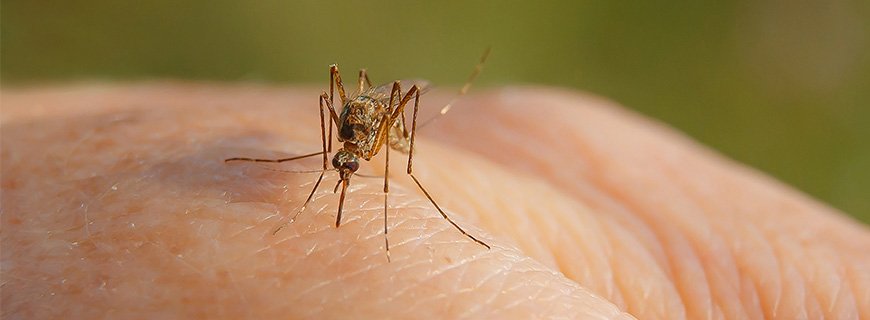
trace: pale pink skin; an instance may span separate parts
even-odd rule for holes
[[[382,178],[353,178],[341,228],[333,227],[339,196],[331,192],[338,176],[331,171],[306,212],[274,237],[270,232],[301,205],[318,175],[274,172],[251,163],[224,164],[222,159],[235,156],[279,157],[319,151],[318,89],[165,83],[121,86],[101,85],[2,90],[2,318],[7,319],[111,319],[444,318],[759,319],[870,318],[870,234],[867,227],[767,176],[730,161],[678,133],[598,98],[549,89],[505,88],[467,97],[442,119],[420,131],[414,169],[425,186],[459,224],[494,247],[490,251],[470,241],[445,222],[405,174],[406,156],[392,152],[389,222],[392,262],[384,254]],[[422,107],[430,115],[450,97],[449,91],[424,95]],[[271,167],[292,170],[319,169],[320,157]],[[362,165],[361,174],[383,174],[383,154]]]

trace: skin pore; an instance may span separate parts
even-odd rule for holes
[[[671,130],[599,98],[542,88],[505,88],[463,98],[446,116],[419,132],[413,170],[436,201],[463,228],[493,247],[489,250],[469,240],[447,223],[405,174],[406,156],[391,152],[389,222],[392,262],[386,262],[383,245],[383,178],[354,177],[348,191],[341,228],[333,227],[339,196],[331,191],[338,175],[329,172],[305,212],[275,235],[270,232],[300,207],[318,175],[275,171],[319,169],[319,156],[280,165],[222,162],[229,157],[279,158],[317,152],[321,146],[316,89],[172,83],[130,85],[90,85],[2,90],[2,180],[0,292],[3,319],[83,318],[258,318],[511,318],[704,319],[709,318],[850,319],[870,317],[870,234],[867,227],[763,174],[741,166]],[[451,95],[433,92],[421,98],[421,110],[437,110]],[[382,154],[369,162],[361,161],[360,174],[383,175]]]

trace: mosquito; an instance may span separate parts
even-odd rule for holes
[[[412,169],[420,96],[431,87],[425,80],[397,80],[391,83],[373,87],[365,69],[359,70],[358,89],[354,95],[347,96],[338,66],[334,64],[329,67],[330,81],[328,94],[324,91],[320,94],[319,102],[322,151],[293,157],[277,159],[264,159],[241,157],[227,158],[225,162],[238,161],[280,163],[321,155],[322,159],[322,170],[304,171],[285,171],[297,173],[321,173],[304,203],[288,221],[281,224],[275,229],[274,234],[296,219],[307,207],[321,184],[327,171],[337,171],[340,176],[332,192],[341,191],[335,224],[336,228],[340,227],[346,191],[353,176],[364,176],[357,173],[360,159],[369,161],[383,149],[385,153],[384,184],[384,237],[387,260],[391,261],[388,234],[387,210],[388,212],[390,148],[408,156],[407,173],[444,219],[457,230],[471,240],[489,249],[489,245],[470,234],[451,219],[437,203],[414,174]],[[472,83],[480,73],[491,49],[487,48],[482,55],[470,76],[457,95],[441,109],[437,115],[421,123],[420,127],[425,126],[448,112],[454,103],[470,89]],[[335,153],[331,160],[332,170],[328,166],[328,157],[332,153],[333,125],[337,128],[337,140],[343,144]],[[413,98],[413,114],[410,133],[406,124],[405,109]],[[334,92],[336,87],[342,107],[341,113],[337,112],[334,106]],[[409,89],[403,93],[402,85],[410,85]]]

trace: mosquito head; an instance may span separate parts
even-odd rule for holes
[[[335,155],[332,161],[333,167],[339,171],[342,180],[349,180],[352,175],[359,169],[359,164],[357,156],[354,154],[345,150],[339,150]]]

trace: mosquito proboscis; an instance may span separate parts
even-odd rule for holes
[[[489,245],[470,234],[453,221],[436,202],[413,172],[414,144],[418,127],[418,116],[420,95],[429,89],[429,83],[423,80],[397,80],[387,84],[373,87],[365,69],[359,70],[358,91],[351,96],[347,96],[337,64],[332,64],[329,69],[330,76],[329,93],[323,91],[319,98],[322,151],[298,156],[278,159],[266,159],[239,157],[225,159],[225,162],[242,161],[265,163],[280,163],[317,156],[322,156],[322,170],[293,171],[270,169],[274,171],[296,173],[320,173],[311,191],[303,204],[290,219],[278,226],[273,234],[292,222],[306,209],[320,185],[326,172],[337,171],[340,178],[334,188],[334,192],[341,188],[339,204],[335,224],[336,228],[340,226],[345,198],[350,181],[353,176],[373,177],[355,173],[359,168],[359,159],[369,161],[380,152],[385,144],[384,195],[384,228],[385,250],[388,261],[391,261],[388,235],[387,210],[388,211],[390,148],[408,155],[408,163],[406,172],[441,215],[447,221],[457,230],[471,240],[489,249]],[[468,91],[472,83],[481,71],[489,53],[489,48],[483,54],[466,82],[456,96],[441,109],[437,115],[421,123],[421,128],[447,113],[456,101]],[[342,145],[333,156],[331,162],[333,168],[329,169],[329,156],[332,152],[332,144],[333,124],[337,128],[338,140]],[[410,131],[406,125],[405,109],[412,99],[414,108]],[[342,107],[341,113],[336,112],[334,105],[334,94],[336,87]],[[411,85],[403,94],[402,85]]]

